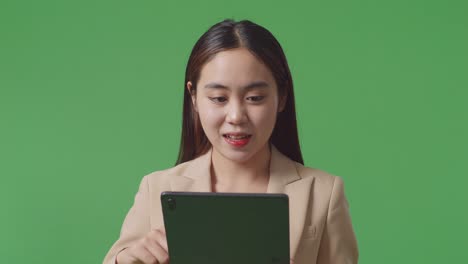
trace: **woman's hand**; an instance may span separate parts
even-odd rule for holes
[[[125,249],[117,254],[116,263],[119,264],[169,264],[169,259],[167,243],[165,230],[162,228],[151,230],[147,235],[138,241],[134,245],[130,247]]]

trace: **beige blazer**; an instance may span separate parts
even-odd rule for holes
[[[343,183],[340,177],[330,175],[322,171],[306,167],[289,159],[281,153],[273,146],[270,163],[270,177],[267,190],[268,193],[284,193],[289,196],[290,208],[290,255],[295,264],[353,264],[358,262],[358,248],[350,217],[347,201],[345,197]],[[160,194],[164,191],[177,191],[210,192],[211,188],[210,168],[211,164],[211,150],[209,152],[193,160],[167,170],[154,172],[144,177],[141,183],[133,205],[124,221],[119,238],[111,248],[105,257],[103,264],[114,264],[117,253],[130,246],[136,241],[146,235],[150,230],[163,226],[163,219],[160,201]]]

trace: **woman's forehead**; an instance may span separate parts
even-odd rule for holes
[[[273,85],[274,79],[268,67],[263,63],[249,51],[244,48],[239,48],[220,52],[215,55],[211,60],[202,67],[199,82],[199,84],[216,83],[226,86],[247,86],[253,83],[263,82],[268,84]]]

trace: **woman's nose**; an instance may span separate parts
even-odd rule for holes
[[[246,122],[247,118],[245,106],[241,103],[237,102],[234,102],[229,105],[226,117],[226,120],[228,123],[237,125],[242,124]]]

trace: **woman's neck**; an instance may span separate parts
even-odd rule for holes
[[[212,185],[212,191],[217,192],[266,192],[269,179],[269,172],[271,151],[269,145],[267,145],[251,157],[248,161],[241,163],[228,159],[214,150],[212,154],[211,179]]]

